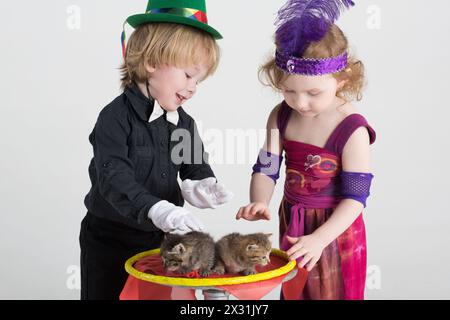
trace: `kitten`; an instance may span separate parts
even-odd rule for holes
[[[162,258],[164,266],[167,271],[176,272],[180,274],[186,274],[198,269],[199,274],[204,277],[210,274],[214,265],[215,249],[214,239],[209,235],[205,233],[193,231],[184,235],[170,234],[167,233],[161,245],[160,254]]]
[[[232,233],[221,238],[216,244],[216,263],[213,271],[219,274],[230,273],[239,273],[246,275],[255,274],[256,272],[255,265],[267,265],[270,261],[269,257],[271,250],[271,241],[269,238],[272,234],[257,233],[246,235],[242,235],[238,233]]]

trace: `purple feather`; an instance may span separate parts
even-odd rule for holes
[[[276,24],[278,27],[276,34],[277,45],[279,50],[290,55],[301,57],[311,42],[321,40],[325,35],[328,30],[330,25],[334,23],[340,16],[341,9],[348,8],[354,5],[354,2],[350,0],[290,0],[279,10]]]

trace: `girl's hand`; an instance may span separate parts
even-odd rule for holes
[[[251,203],[246,206],[240,208],[236,216],[237,221],[238,220],[242,218],[249,221],[254,221],[263,219],[268,220],[272,219],[268,208],[266,204],[259,202],[254,202],[252,203]]]
[[[319,236],[312,234],[308,235],[297,238],[287,236],[288,241],[294,245],[286,252],[290,260],[295,260],[300,257],[304,256],[303,257],[299,264],[299,267],[303,268],[306,264],[308,272],[312,270],[320,258],[323,250],[326,246]]]

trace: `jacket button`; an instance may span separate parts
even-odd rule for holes
[[[105,162],[103,165],[104,168],[107,168],[111,166],[111,162]]]
[[[165,173],[161,173],[161,177],[165,179],[167,176],[167,174]]]

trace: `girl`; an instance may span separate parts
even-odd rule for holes
[[[124,92],[102,110],[90,138],[95,154],[88,169],[92,186],[84,201],[88,211],[82,222],[80,235],[81,257],[81,299],[117,299],[128,276],[124,268],[126,260],[137,253],[159,247],[165,232],[185,233],[192,230],[201,231],[205,227],[194,214],[183,208],[184,199],[197,208],[213,208],[228,201],[232,194],[216,181],[214,174],[206,160],[204,149],[197,131],[195,122],[180,106],[195,95],[198,83],[214,73],[219,61],[219,49],[215,40],[221,38],[220,34],[208,24],[204,0],[180,0],[175,2],[166,0],[150,0],[145,14],[130,16],[126,21],[136,29],[128,42],[122,68],[122,85]],[[180,150],[180,144],[184,156],[178,157],[174,149]],[[174,144],[174,138],[182,136],[182,143]],[[180,189],[177,180],[178,174],[183,182]]]
[[[340,8],[354,5],[351,1],[290,0],[279,12],[276,40],[276,56],[263,66],[259,72],[267,76],[270,85],[283,93],[284,101],[273,109],[268,119],[266,142],[253,169],[250,191],[250,204],[240,208],[236,217],[252,221],[271,218],[268,207],[279,172],[283,150],[286,158],[286,177],[283,199],[279,209],[280,248],[286,251],[292,260],[297,259],[300,267],[306,267],[309,272],[308,279],[303,292],[298,292],[298,299],[363,299],[366,273],[366,245],[365,230],[362,214],[369,192],[371,180],[369,157],[369,145],[375,141],[375,133],[366,120],[348,101],[352,96],[360,100],[364,81],[363,64],[348,54],[348,42],[341,30],[334,23],[338,16]]]

